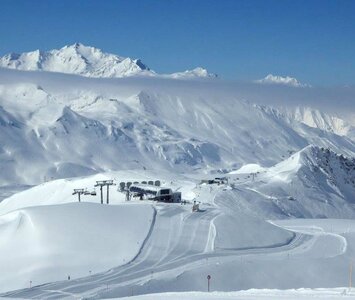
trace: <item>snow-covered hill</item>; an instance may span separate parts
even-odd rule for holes
[[[249,207],[247,211],[241,211],[238,213],[245,213],[250,210],[254,216],[270,219],[291,217],[313,218],[317,217],[338,218],[348,217],[352,219],[355,215],[355,203],[353,197],[355,193],[355,159],[340,155],[328,149],[310,145],[271,167],[263,168],[255,164],[245,165],[238,170],[226,174],[231,180],[231,188],[225,191],[226,198],[219,204],[223,206],[237,198],[240,203],[244,202],[245,207]],[[196,177],[196,175],[181,176],[170,172],[142,170],[131,171],[126,169],[119,172],[92,175],[88,177],[71,179],[63,179],[47,182],[25,191],[16,194],[0,203],[0,215],[30,206],[50,205],[67,203],[77,200],[72,195],[73,189],[79,187],[92,189],[96,180],[113,179],[117,181],[132,180],[136,181],[160,179],[163,183],[171,185],[169,178],[174,182],[173,187],[182,191],[186,200],[193,200],[200,192],[193,187],[200,181],[188,177]],[[118,204],[125,201],[125,195],[120,193],[113,193],[111,203]],[[89,197],[84,201],[99,203],[98,197]],[[202,179],[202,175],[197,173],[197,178]],[[237,219],[243,219],[242,215]]]
[[[258,166],[245,166],[239,171],[235,171],[230,174],[234,179],[235,189],[230,193],[240,194],[240,190],[243,190],[242,199],[248,203],[254,203],[252,211],[266,218],[275,218],[275,212],[281,218],[290,216],[304,218],[353,218],[355,214],[355,203],[353,197],[355,193],[355,161],[353,157],[348,158],[343,155],[339,155],[328,149],[316,147],[311,145],[294,154],[283,161],[270,168],[262,169]],[[248,170],[247,174],[244,170]]]
[[[338,220],[345,217],[354,218],[355,212],[352,196],[353,192],[354,161],[319,147],[309,146],[279,164],[255,174],[234,172],[229,178],[229,185],[214,185],[198,184],[199,180],[190,174],[178,175],[172,172],[130,171],[113,172],[89,177],[52,181],[14,195],[0,203],[0,241],[4,244],[0,249],[0,266],[8,271],[7,276],[1,277],[2,291],[17,288],[22,290],[7,293],[3,296],[19,298],[62,298],[85,297],[108,298],[167,291],[206,291],[206,274],[212,274],[212,290],[227,291],[254,288],[276,288],[280,289],[301,287],[342,286],[347,280],[347,272],[336,272],[336,270],[347,270],[349,258],[354,254],[355,223],[351,220]],[[184,199],[200,201],[200,212],[191,212],[191,204],[162,204],[136,200],[125,202],[125,194],[112,188],[110,205],[100,205],[99,196],[83,196],[82,203],[77,203],[77,198],[71,194],[73,188],[93,188],[95,181],[109,178],[118,181],[162,178],[162,184],[169,184],[183,192]],[[339,219],[303,219],[306,217],[335,217]],[[8,254],[17,262],[9,265]],[[97,274],[110,264],[113,268]],[[32,249],[23,255],[21,248]],[[326,276],[317,276],[320,272],[325,272]],[[31,279],[33,288],[27,288]],[[271,223],[264,219],[273,219]],[[71,280],[66,279],[70,273]]]
[[[2,272],[1,286],[0,291],[4,291],[28,285],[29,281],[43,282],[73,277],[85,276],[108,269],[115,265],[123,265],[136,256],[150,228],[154,211],[149,205],[102,206],[88,203],[71,203],[66,205],[27,208],[15,211],[0,218],[0,244],[1,252],[0,263],[2,270],[6,270],[6,277]],[[133,213],[138,218],[133,221],[131,217]],[[20,249],[27,249],[22,253]]]

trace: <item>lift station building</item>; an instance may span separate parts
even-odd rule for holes
[[[180,203],[181,201],[181,192],[173,192],[171,188],[146,184],[132,184],[129,188],[129,192],[137,197],[141,197],[142,200],[145,195],[148,199],[157,201],[175,203]]]

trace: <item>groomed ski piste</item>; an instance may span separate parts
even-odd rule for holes
[[[347,298],[352,298],[354,294],[349,293],[347,289],[337,288],[333,289],[308,289],[286,290],[270,290],[266,289],[254,290],[253,289],[239,292],[213,292],[209,293],[203,292],[170,293],[158,294],[153,294],[141,296],[135,296],[127,298],[122,298],[120,299],[139,300],[160,300],[164,299],[175,300],[185,300],[189,299],[194,300],[230,300],[234,299],[241,300],[268,300],[281,299],[285,300],[306,299],[330,299],[335,300]]]
[[[201,174],[173,176],[167,172],[155,172],[147,170],[112,172],[81,178],[54,180],[16,194],[0,203],[0,267],[7,270],[7,275],[1,278],[2,296],[7,298],[62,299],[98,299],[128,297],[135,299],[252,299],[272,299],[278,297],[289,299],[314,297],[335,299],[354,295],[349,286],[349,270],[355,249],[355,221],[350,219],[327,219],[285,218],[273,202],[281,197],[275,193],[272,200],[258,185],[268,183],[274,189],[291,179],[299,170],[303,155],[315,149],[311,148],[296,154],[284,162],[253,176],[243,171],[261,170],[256,166],[248,166],[229,174],[229,184],[200,184]],[[138,200],[126,201],[124,194],[113,188],[110,193],[110,204],[100,204],[99,192],[96,196],[83,196],[80,204],[72,194],[73,188],[80,187],[92,188],[97,180],[153,180],[159,178],[166,185],[182,192],[186,204],[153,202],[149,200]],[[192,212],[192,201],[200,202],[199,212]],[[327,216],[326,203],[321,203],[316,207]],[[211,293],[207,293],[207,275],[211,275],[210,286]],[[288,204],[290,210],[295,201],[287,200]],[[264,194],[258,199],[255,194]],[[297,158],[297,163],[289,163]]]

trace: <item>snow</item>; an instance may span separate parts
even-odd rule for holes
[[[243,166],[239,169],[234,171],[229,172],[229,174],[241,174],[252,173],[261,172],[265,170],[266,169],[257,164],[248,164]]]
[[[83,45],[84,44],[76,43],[69,46],[65,46],[58,50],[53,50],[46,52],[38,50],[31,52],[19,54],[10,54],[0,58],[0,66],[13,69],[34,71],[39,70],[83,75],[89,77],[122,77],[142,74],[153,75],[154,73],[139,60],[136,60],[102,52],[100,49]]]
[[[0,270],[6,270],[6,276],[1,276],[0,282],[1,292],[29,286],[29,280],[34,285],[49,281],[66,280],[68,275],[73,279],[105,270],[112,267],[126,264],[137,255],[148,233],[154,218],[154,211],[150,205],[133,205],[103,206],[98,204],[86,203],[68,203],[70,204],[33,207],[14,211],[0,217]]]
[[[140,169],[162,169],[177,172],[193,172],[198,169],[210,172],[220,169],[231,171],[247,164],[257,164],[263,167],[269,167],[295,152],[310,144],[331,148],[339,153],[351,155],[355,152],[354,142],[348,138],[319,128],[313,128],[287,118],[275,109],[270,109],[235,98],[234,93],[208,92],[211,83],[156,78],[100,79],[45,72],[24,72],[1,69],[0,107],[1,140],[0,153],[4,170],[0,175],[0,185],[18,184],[35,185],[49,179],[91,175],[100,172],[121,169],[129,170]],[[223,98],[223,107],[219,101],[219,97]],[[32,168],[22,168],[30,164]]]
[[[230,175],[234,189],[229,192],[232,197],[239,197],[240,201],[246,202],[249,207],[255,202],[253,209],[254,213],[260,214],[267,218],[275,218],[275,213],[279,210],[279,217],[286,216],[300,217],[303,218],[311,217],[354,218],[353,203],[353,196],[355,192],[355,188],[354,159],[340,156],[328,149],[320,148],[311,145],[298,152],[281,162],[256,174],[253,179],[252,174],[238,174]],[[269,211],[271,215],[268,217]]]
[[[264,78],[256,81],[256,82],[264,84],[277,84],[286,85],[294,87],[309,87],[309,85],[301,83],[295,78],[287,76],[286,77],[271,75],[273,74],[269,74]]]
[[[295,109],[283,108],[280,109],[285,116],[285,118],[289,120],[289,122],[296,121],[300,122],[314,128],[319,128],[323,130],[335,133],[342,136],[347,136],[350,138],[354,139],[355,135],[355,131],[354,126],[349,123],[338,117],[329,115],[319,110],[308,107],[296,107]]]
[[[318,297],[340,295],[347,292],[346,288],[315,290],[279,291],[259,290],[224,293],[202,293],[164,294],[168,291],[206,291],[207,286],[206,274],[211,274],[211,291],[230,291],[254,288],[263,289],[269,288],[284,289],[307,287],[313,289],[320,286],[339,287],[347,283],[348,270],[355,240],[355,223],[351,220],[310,220],[306,219],[275,221],[278,226],[284,227],[295,232],[294,238],[279,245],[261,246],[246,248],[225,249],[211,248],[207,252],[203,251],[205,243],[209,244],[209,220],[213,220],[216,215],[212,213],[188,213],[183,207],[176,205],[158,205],[156,217],[153,228],[139,255],[130,264],[114,268],[109,271],[82,278],[50,283],[4,294],[8,297],[52,297],[56,298],[85,297],[112,298],[158,292],[162,295],[149,295],[137,297],[137,299],[153,297],[168,299],[175,296],[187,297],[192,296],[200,297],[227,296],[255,297],[255,298],[283,296],[293,297],[300,296],[307,297],[314,295]],[[250,223],[246,220],[244,230],[249,230]],[[224,229],[216,227],[217,233]]]
[[[187,70],[183,72],[172,73],[166,76],[168,77],[180,79],[193,78],[214,78],[218,77],[216,74],[210,73],[205,69],[200,67],[198,67],[192,70]]]
[[[116,185],[110,188],[109,200],[111,204],[120,204],[126,201],[126,194],[118,191],[118,186],[119,182],[128,182],[156,180],[160,181],[162,186],[183,192],[185,200],[192,200],[195,196],[193,189],[195,186],[195,182],[187,181],[183,176],[175,176],[172,183],[168,173],[147,171],[144,172],[140,171],[119,171],[94,175],[86,177],[60,179],[47,182],[15,194],[4,200],[0,204],[0,216],[9,212],[27,207],[35,206],[64,204],[76,201],[78,197],[72,195],[74,189],[78,189],[83,188],[90,192],[96,191],[96,196],[88,195],[81,196],[81,202],[100,203],[100,192],[99,188],[95,188],[96,181],[109,180],[114,180]],[[106,193],[104,193],[104,200],[106,203]]]
[[[212,291],[228,291],[256,288],[260,289],[271,288],[276,289],[334,287],[344,286],[347,282],[347,271],[355,246],[355,224],[353,220],[329,219],[305,219],[309,214],[344,217],[355,214],[351,197],[333,199],[331,211],[325,202],[312,205],[314,195],[299,183],[298,189],[307,194],[304,199],[284,200],[282,191],[278,195],[280,183],[287,192],[293,192],[288,181],[272,179],[278,173],[287,173],[288,180],[302,179],[313,162],[324,157],[330,161],[334,170],[337,164],[349,164],[348,160],[330,152],[314,147],[308,147],[279,164],[257,175],[255,180],[244,178],[245,174],[230,175],[231,185],[196,185],[196,179],[170,173],[154,173],[147,170],[143,176],[139,171],[121,171],[74,179],[52,181],[14,195],[0,204],[1,217],[8,226],[3,226],[7,243],[1,250],[7,252],[13,244],[8,241],[41,245],[40,249],[49,255],[49,262],[57,261],[57,269],[63,268],[63,272],[54,276],[49,269],[28,269],[15,265],[26,278],[21,282],[8,277],[8,285],[21,290],[2,294],[8,297],[52,297],[56,298],[85,297],[112,298],[139,294],[190,291],[206,291],[206,275],[210,273],[213,279]],[[181,190],[193,200],[200,202],[200,212],[191,213],[191,204],[153,204],[150,200],[124,202],[124,194],[112,189],[110,205],[99,205],[99,197],[83,196],[83,203],[68,203],[78,201],[70,192],[76,187],[92,188],[95,180],[112,178],[117,182],[128,180],[152,180],[158,178],[175,189]],[[76,260],[78,264],[71,263],[72,269],[67,269],[66,261],[71,262],[75,257],[70,248],[83,252],[92,233],[111,239],[110,244],[119,243],[122,251],[111,257],[105,270],[103,262],[91,276],[87,276],[93,261],[102,263],[102,250],[89,252],[91,261],[85,261],[86,256]],[[37,235],[27,234],[25,239],[18,236],[21,232],[7,229],[16,227],[19,214],[29,215],[40,232],[45,228],[42,239],[35,239]],[[51,259],[53,248],[66,257],[63,261]],[[29,251],[25,261],[39,261],[36,251]],[[130,238],[132,229],[134,238],[142,247],[133,247],[134,242],[127,242],[121,238]],[[28,277],[35,278],[35,287],[28,289]],[[264,185],[269,177],[267,185],[272,191],[272,196],[268,197]],[[338,176],[346,177],[347,171],[339,167]],[[74,248],[60,245],[73,244],[67,240],[76,239]],[[48,233],[54,231],[59,233],[54,241]],[[22,252],[13,250],[21,264]],[[297,214],[302,219],[288,219],[291,214]],[[108,243],[98,239],[97,248]],[[66,234],[73,225],[76,231],[67,236]],[[67,272],[72,273],[72,280],[66,280]],[[239,176],[241,182],[234,182],[233,176]],[[126,249],[135,249],[128,257]],[[95,216],[102,210],[102,219]],[[318,179],[310,184],[322,184]],[[123,241],[127,248],[122,249],[122,244],[118,241]],[[78,228],[90,228],[83,232]],[[152,219],[153,206],[156,213]],[[33,228],[25,223],[24,228]],[[258,197],[251,189],[259,192]],[[319,168],[327,168],[322,163]],[[326,188],[319,190],[324,193]],[[69,225],[63,227],[63,222]]]
[[[313,296],[320,299],[342,296],[349,281],[349,266],[355,250],[354,196],[355,192],[355,146],[351,119],[346,117],[353,113],[353,89],[296,88],[283,84],[239,83],[213,79],[207,71],[201,68],[171,75],[159,75],[150,70],[140,61],[105,53],[95,48],[75,44],[58,50],[11,55],[2,59],[6,66],[0,70],[0,268],[1,296],[13,298],[87,298],[103,299],[136,295],[137,299],[167,298],[226,299],[233,297],[244,299],[305,298]],[[159,179],[163,186],[182,192],[183,204],[171,204],[133,199],[127,203],[125,194],[117,190],[120,182],[139,182]],[[92,193],[97,180],[113,180],[116,186],[110,186],[110,204],[100,204],[100,192],[96,187],[96,195],[83,195],[80,204],[73,190],[83,188]],[[200,184],[201,180],[227,176],[228,184]],[[206,277],[209,273],[212,277],[211,293],[206,294]],[[192,213],[192,205],[195,200],[199,205],[199,210]]]
[[[198,67],[192,70],[170,74],[165,74],[159,75],[153,71],[139,59],[134,59],[104,52],[97,48],[84,45],[80,43],[75,44],[62,47],[61,49],[56,49],[48,51],[43,51],[37,50],[30,52],[19,54],[15,53],[11,53],[0,58],[0,67],[28,71],[44,71],[66,73],[71,74],[75,74],[87,77],[106,78],[117,78],[135,76],[155,76],[178,79],[209,78],[215,78],[217,75],[210,73],[205,69]]]
[[[262,290],[252,289],[244,291],[232,292],[196,292],[176,293],[172,293],[150,294],[146,295],[120,298],[120,299],[143,300],[163,299],[176,300],[182,299],[201,300],[209,299],[214,300],[227,300],[231,299],[240,300],[268,300],[281,299],[285,300],[302,299],[330,299],[334,300],[352,298],[355,294],[353,291],[349,291],[348,288],[337,288],[335,289],[306,289],[284,290],[270,290],[264,289]]]

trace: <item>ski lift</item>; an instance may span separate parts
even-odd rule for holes
[[[120,191],[124,191],[125,189],[126,183],[124,182],[120,182],[119,187],[120,185]]]
[[[94,190],[90,192],[91,197],[92,196],[96,196],[97,194],[96,195],[96,190]]]

